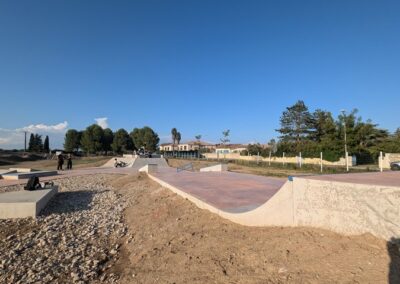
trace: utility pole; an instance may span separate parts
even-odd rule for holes
[[[345,150],[345,159],[346,167],[346,171],[349,171],[348,157],[347,146],[347,139],[346,122],[346,112],[343,108],[341,111],[343,115],[343,119],[344,133]]]
[[[26,154],[26,143],[27,135],[27,131],[24,131],[24,137],[25,135],[24,144],[24,151]]]

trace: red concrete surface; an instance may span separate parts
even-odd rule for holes
[[[229,212],[242,212],[251,210],[263,204],[268,200],[280,189],[287,179],[267,177],[229,172],[193,172],[183,171],[178,173],[175,169],[170,168],[161,170],[157,173],[152,173],[152,175],[173,186],[219,209]]]
[[[306,176],[302,178],[310,179],[328,181],[340,182],[360,184],[366,184],[388,186],[393,186],[397,187],[400,186],[400,171],[386,171],[382,172],[358,173],[338,174],[326,175],[310,176]]]

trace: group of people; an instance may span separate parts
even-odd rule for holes
[[[57,157],[57,170],[63,170],[64,161],[65,159],[63,154],[59,154]],[[67,170],[72,170],[72,155],[70,154],[68,154],[66,158],[67,162]]]

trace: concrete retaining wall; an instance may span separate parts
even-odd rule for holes
[[[332,182],[298,178],[294,178],[294,223],[299,226],[310,226],[323,228],[345,234],[360,234],[368,232],[376,236],[387,239],[400,236],[400,187],[392,187],[372,185],[364,185],[348,183]]]

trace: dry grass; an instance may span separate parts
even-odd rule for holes
[[[37,160],[38,161],[15,162],[17,163],[0,166],[0,169],[7,169],[12,167],[25,168],[30,168],[44,170],[55,170],[57,167],[57,160]],[[105,157],[85,157],[78,159],[73,159],[73,167],[74,169],[78,168],[97,167],[102,165],[108,161],[112,157]],[[66,167],[66,161],[63,166]]]

